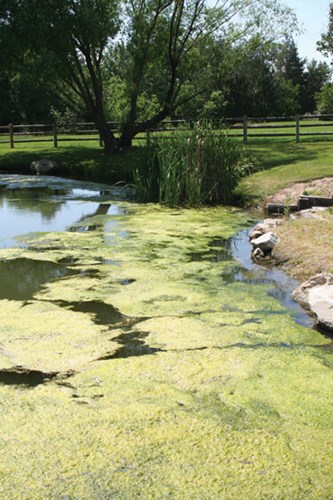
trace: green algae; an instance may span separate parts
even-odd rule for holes
[[[222,275],[230,269],[230,261],[192,260],[192,252],[210,252],[212,240],[231,236],[247,223],[247,215],[231,209],[175,210],[152,206],[131,205],[128,215],[117,216],[117,225],[106,215],[90,221],[95,231],[44,234],[31,241],[27,248],[1,251],[1,259],[42,259],[56,263],[63,262],[76,273],[47,282],[29,301],[0,300],[0,372],[16,367],[58,374],[56,378],[34,388],[0,384],[0,412],[3,416],[0,434],[2,496],[10,498],[227,498],[325,499],[330,497],[333,489],[331,448],[333,444],[331,395],[333,387],[331,353],[315,346],[325,345],[328,341],[316,331],[296,325],[289,311],[267,294],[265,285],[236,282],[225,285]],[[152,355],[114,357],[127,338],[140,338]],[[116,322],[97,313],[99,303],[102,311],[117,310]]]

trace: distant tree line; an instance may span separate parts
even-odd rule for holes
[[[219,120],[226,116],[258,116],[289,115],[319,112],[333,112],[333,101],[330,81],[332,68],[326,63],[301,58],[294,40],[288,34],[296,30],[296,22],[291,10],[275,0],[225,0],[212,6],[204,0],[50,0],[43,2],[32,0],[2,0],[0,7],[0,124],[44,122],[55,120],[63,123],[79,120],[94,121],[104,140],[106,150],[130,145],[134,136],[168,117],[173,118]],[[115,138],[107,122],[116,121],[123,125],[120,141]],[[323,40],[320,49],[330,52],[328,40]]]

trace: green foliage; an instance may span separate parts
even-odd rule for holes
[[[294,115],[301,112],[300,104],[299,89],[299,85],[294,85],[291,80],[279,79],[279,90],[277,93],[277,97],[279,112],[279,114],[286,116]]]
[[[304,74],[304,84],[301,97],[302,103],[302,113],[306,113],[308,112],[313,114],[317,109],[316,100],[316,94],[321,91],[322,87],[326,84],[329,83],[332,71],[329,65],[325,62],[318,62],[315,60],[311,60],[307,65],[306,70]]]
[[[316,95],[315,97],[317,106],[317,111],[322,114],[333,114],[333,85],[331,84],[327,84],[322,87],[322,89]]]
[[[256,168],[256,162],[251,158],[246,156],[241,146],[228,138],[224,132],[218,132],[208,127],[197,124],[191,131],[183,132],[173,132],[169,138],[156,139],[151,149],[150,165],[144,176],[137,171],[136,180],[137,189],[148,197],[149,189],[154,189],[150,195],[161,203],[171,206],[198,206],[204,204],[226,204],[232,202],[234,189],[241,178],[253,172]]]
[[[59,133],[64,131],[69,132],[75,131],[77,127],[78,118],[77,114],[72,109],[67,108],[62,112],[53,107],[51,107],[50,113],[52,118],[57,125]]]
[[[322,52],[326,57],[331,56],[332,56],[333,50],[333,3],[329,3],[329,7],[328,24],[326,33],[322,33],[321,38],[321,39],[317,44],[318,50]]]

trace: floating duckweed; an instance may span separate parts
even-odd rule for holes
[[[46,282],[28,301],[0,300],[0,372],[41,373],[41,382],[37,386],[0,384],[0,413],[3,417],[0,431],[2,496],[8,498],[203,498],[244,499],[253,498],[328,499],[333,490],[331,449],[333,445],[331,396],[333,389],[331,353],[319,348],[328,341],[317,332],[295,324],[290,312],[269,295],[264,283],[227,282],[222,278],[232,265],[228,260],[192,260],[191,253],[210,252],[212,239],[229,238],[246,224],[246,214],[224,208],[193,210],[173,210],[160,207],[131,205],[130,215],[117,217],[117,226],[110,224],[112,216],[99,216],[95,231],[44,234],[29,242],[29,248],[0,251],[1,259],[41,259],[65,264],[77,274]],[[144,355],[134,348],[128,357],[115,355],[132,340],[140,340]],[[57,374],[52,380],[42,380],[46,373]]]

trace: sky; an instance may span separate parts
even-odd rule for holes
[[[316,42],[320,40],[322,33],[326,32],[328,25],[329,4],[333,0],[285,0],[282,2],[295,10],[299,24],[302,28],[303,34],[299,36],[294,36],[300,57],[305,58],[305,57],[309,60],[313,59],[330,62],[329,59],[323,57],[321,53],[316,50]]]

